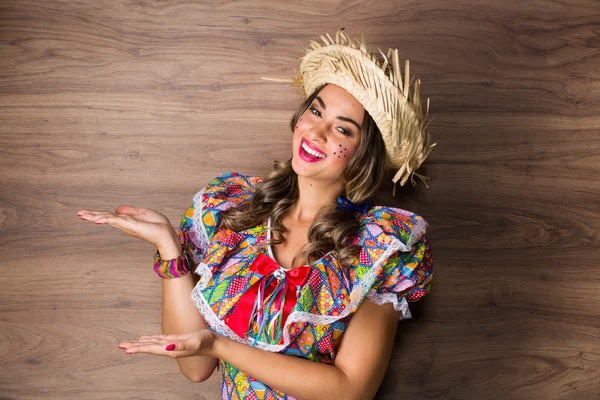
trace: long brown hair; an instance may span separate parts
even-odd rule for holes
[[[263,223],[266,217],[270,215],[272,234],[270,245],[284,243],[283,235],[287,230],[282,222],[287,210],[298,200],[298,177],[292,166],[290,161],[284,162],[276,161],[272,172],[257,184],[250,203],[240,207],[228,209],[221,214],[220,225],[235,231],[240,231]],[[308,231],[308,244],[293,258],[292,267],[308,264],[333,250],[337,253],[337,259],[346,268],[357,258],[361,246],[353,246],[348,243],[358,232],[357,212],[353,210],[338,210],[335,205],[324,206],[320,209]],[[357,151],[342,174],[341,179],[344,184],[344,195],[355,204],[359,204],[374,201],[376,193],[385,178],[386,168],[386,157],[385,146],[379,130],[372,118],[365,109],[364,119],[359,134],[359,142]],[[322,85],[302,102],[292,117],[290,126],[293,133],[299,118],[308,108],[318,94],[326,85]]]

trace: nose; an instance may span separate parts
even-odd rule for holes
[[[321,121],[313,125],[309,131],[311,140],[316,142],[325,143],[327,142],[329,129],[327,121]]]

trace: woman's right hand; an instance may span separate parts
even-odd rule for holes
[[[97,224],[107,224],[117,228],[132,236],[139,238],[148,242],[159,248],[170,245],[174,243],[179,244],[178,236],[168,218],[162,214],[150,209],[131,207],[133,206],[122,205],[117,208],[114,213],[82,209],[76,214],[85,220],[93,221]]]

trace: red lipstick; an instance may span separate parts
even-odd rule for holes
[[[304,139],[303,139],[300,144],[298,153],[301,159],[302,159],[307,162],[315,162],[320,161],[325,158],[322,158],[316,157],[308,153],[303,149],[302,145],[305,141]],[[314,149],[314,146],[311,146],[307,141],[306,145],[312,149],[319,152],[319,153],[323,153],[321,151]]]

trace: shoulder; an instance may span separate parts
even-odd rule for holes
[[[257,176],[239,173],[240,172],[228,172],[214,178],[195,196],[198,201],[203,199],[208,200],[210,204],[205,204],[205,206],[209,206],[216,201],[229,200],[235,203],[239,203],[244,201],[250,197],[255,191],[257,184],[261,182],[263,178]]]
[[[194,215],[200,216],[207,212],[214,212],[223,211],[231,207],[241,204],[250,199],[256,190],[257,185],[261,182],[263,178],[257,176],[233,172],[227,172],[214,178],[198,192],[194,196],[192,204],[185,212],[182,223],[190,223],[193,219]]]
[[[426,235],[430,225],[418,214],[404,209],[382,206],[375,206],[359,216],[359,231],[352,243],[361,247],[359,254],[355,262],[350,265],[347,271],[354,286],[361,289],[359,298],[365,295],[375,304],[393,303],[395,311],[401,311],[400,319],[411,318],[407,301],[417,301],[429,291],[432,279],[432,262],[430,245]]]
[[[429,224],[421,215],[404,209],[385,206],[374,206],[360,215],[358,219],[359,225],[359,231],[354,244],[374,246],[386,249],[392,245],[402,251],[409,251],[413,245],[423,238],[429,228]]]
[[[182,243],[190,248],[193,244],[196,249],[195,253],[195,260],[201,259],[214,235],[220,219],[220,213],[230,208],[239,206],[250,200],[262,178],[257,176],[233,172],[227,172],[216,177],[195,194],[191,206],[187,208],[180,222],[180,235]]]

